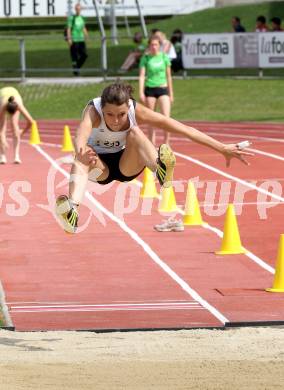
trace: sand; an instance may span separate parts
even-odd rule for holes
[[[201,389],[262,389],[284,389],[284,328],[243,328],[223,331],[217,330],[204,330],[141,332],[119,332],[99,334],[88,332],[20,332],[0,331],[0,390],[34,389],[38,390],[53,389],[63,390],[92,389]]]

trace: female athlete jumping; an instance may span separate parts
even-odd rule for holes
[[[248,163],[243,156],[253,155],[245,150],[240,150],[237,144],[224,144],[216,140],[192,127],[187,126],[173,119],[153,111],[132,99],[132,86],[117,82],[105,88],[101,96],[94,99],[88,103],[84,110],[82,119],[77,132],[75,146],[76,152],[74,162],[72,166],[69,187],[69,197],[62,195],[57,198],[56,205],[56,212],[66,232],[75,233],[78,221],[78,207],[83,197],[88,180],[96,181],[101,184],[107,184],[114,180],[123,182],[132,180],[140,174],[146,166],[156,174],[161,186],[171,186],[175,162],[174,154],[168,145],[162,144],[157,152],[154,146],[138,126],[142,124],[148,124],[166,131],[184,136],[196,142],[207,146],[224,155],[228,167],[232,158],[237,158],[247,165]]]

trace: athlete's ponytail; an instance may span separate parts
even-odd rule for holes
[[[18,107],[18,105],[16,101],[15,100],[14,96],[10,96],[12,97],[9,97],[8,102],[6,108],[7,112],[11,114],[13,114],[17,111]]]
[[[110,85],[103,90],[101,98],[101,105],[103,108],[106,104],[121,105],[125,103],[128,104],[129,99],[133,99],[132,95],[134,91],[133,87],[131,85],[122,83],[118,81],[113,84]]]

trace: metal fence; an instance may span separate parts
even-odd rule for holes
[[[49,36],[23,36],[19,37],[11,36],[0,36],[0,79],[15,79],[23,81],[28,77],[71,77],[73,73],[68,45],[64,40],[63,36],[50,34]],[[138,76],[138,70],[137,68],[132,71],[121,73],[119,69],[122,63],[133,44],[132,40],[128,35],[118,36],[119,45],[114,44],[114,39],[110,36],[101,36],[97,35],[92,37],[88,43],[88,51],[89,57],[81,72],[82,76],[97,76],[106,78],[118,75],[128,77]],[[284,77],[284,69],[245,69],[188,69],[177,74],[181,77]]]
[[[0,78],[5,78],[12,77],[21,79],[23,81],[29,76],[34,75],[55,76],[71,76],[73,71],[71,64],[70,51],[66,41],[58,35],[54,36],[28,36],[24,37],[6,36],[0,36],[0,55],[1,59],[0,66]],[[91,40],[87,43],[89,56],[88,60],[81,70],[82,75],[95,75],[106,76],[110,73],[114,73],[118,71],[119,67],[119,61],[123,61],[126,54],[131,46],[133,45],[132,40],[129,36],[119,36],[119,40],[121,46],[113,43],[113,37],[102,36]],[[112,56],[111,63],[107,60]]]

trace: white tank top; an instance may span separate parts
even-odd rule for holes
[[[101,120],[100,124],[98,128],[93,128],[92,133],[88,140],[88,144],[99,154],[113,153],[118,152],[125,148],[127,134],[133,126],[137,126],[135,114],[135,109],[132,98],[129,101],[129,106],[128,117],[130,126],[127,130],[121,131],[110,131],[105,122],[102,110],[101,103],[101,97],[99,97],[92,100],[95,108],[100,116]]]
[[[21,97],[18,91],[13,87],[4,87],[0,89],[0,105],[6,105],[8,102],[9,97],[14,96],[15,100],[18,104],[22,104],[23,102]]]

